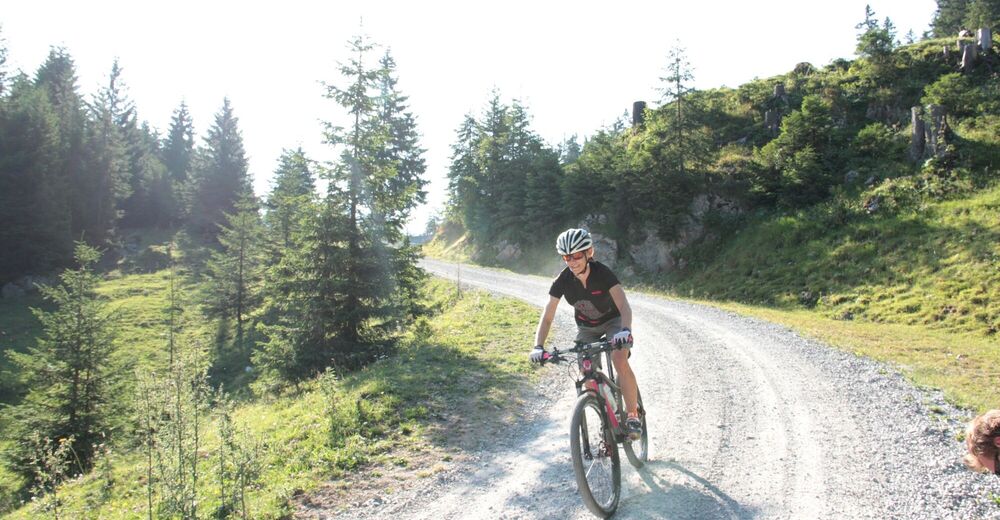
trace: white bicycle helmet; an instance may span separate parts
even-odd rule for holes
[[[556,240],[556,246],[557,252],[561,255],[569,255],[578,252],[587,250],[593,246],[593,241],[591,235],[587,230],[572,228],[561,233]]]

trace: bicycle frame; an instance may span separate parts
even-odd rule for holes
[[[606,397],[601,386],[607,386],[617,401],[616,405],[621,409],[621,389],[613,380],[613,375],[606,375],[599,367],[595,367],[593,359],[588,355],[584,354],[578,360],[583,377],[575,382],[578,396],[588,391],[595,395],[602,404],[611,426],[617,435],[620,429],[620,423],[615,409]],[[610,354],[606,352],[608,364],[608,371],[612,372]]]
[[[619,413],[624,410],[622,391],[619,385],[615,382],[613,364],[611,358],[611,352],[615,347],[607,340],[593,343],[577,343],[572,349],[565,351],[554,350],[552,356],[557,360],[563,359],[562,354],[574,353],[581,374],[581,378],[574,380],[578,395],[589,392],[595,396],[602,405],[604,415],[610,426],[616,443],[621,443],[625,437],[623,425],[615,409],[605,396],[602,387],[610,389]],[[602,370],[601,356],[603,354],[607,365],[606,370]]]

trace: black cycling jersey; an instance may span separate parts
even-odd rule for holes
[[[607,266],[592,259],[589,264],[590,268],[586,288],[567,266],[553,282],[549,292],[552,297],[559,298],[565,297],[567,302],[575,307],[575,317],[577,325],[591,327],[602,324],[621,315],[609,292],[612,287],[619,284],[619,280]]]

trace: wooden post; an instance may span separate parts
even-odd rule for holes
[[[636,101],[633,103],[632,120],[632,124],[633,128],[642,128],[644,125],[644,114],[646,107],[646,101]]]
[[[971,43],[964,45],[962,52],[961,71],[966,72],[971,70],[975,64],[978,54],[978,47],[975,45]]]
[[[945,148],[944,140],[947,127],[947,123],[945,107],[938,105],[929,105],[930,115],[930,125],[925,126],[925,133],[927,137],[927,143],[930,147],[930,152],[935,156],[940,157],[944,154]]]
[[[911,107],[911,114],[912,128],[910,154],[911,159],[916,162],[922,160],[925,149],[925,124],[922,117],[922,107],[918,106]]]
[[[780,112],[775,109],[770,109],[765,112],[764,121],[765,126],[769,131],[772,135],[777,134],[780,127]]]
[[[990,52],[992,48],[991,28],[980,28],[977,32],[977,39],[979,48],[984,54]]]

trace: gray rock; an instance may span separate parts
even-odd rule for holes
[[[618,246],[617,241],[596,233],[592,233],[592,237],[594,241],[595,253],[595,259],[613,269],[617,266]]]
[[[514,260],[520,258],[522,251],[518,245],[504,241],[500,241],[498,245],[499,252],[496,258],[499,261],[504,262]]]
[[[9,299],[22,297],[25,295],[25,291],[21,286],[14,282],[11,282],[4,285],[2,289],[0,289],[0,295],[4,299]]]

